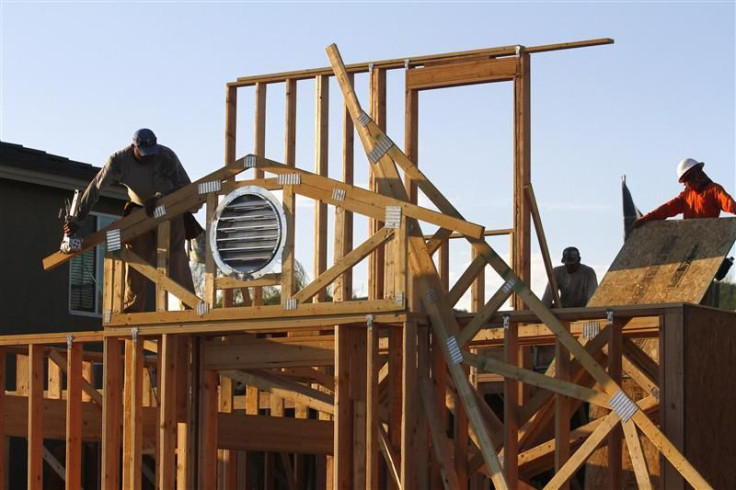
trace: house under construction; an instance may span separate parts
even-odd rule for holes
[[[27,489],[44,489],[44,472],[56,471],[69,489],[83,488],[83,475],[97,474],[93,484],[105,489],[416,489],[625,488],[727,488],[736,478],[734,424],[727,409],[734,401],[736,313],[698,306],[736,235],[735,219],[658,222],[636,231],[623,249],[588,307],[550,311],[529,288],[533,225],[549,272],[551,265],[531,184],[530,133],[530,66],[537,53],[612,44],[610,38],[553,45],[504,47],[345,65],[335,44],[326,49],[330,67],[242,78],[227,84],[224,166],[160,200],[152,218],[139,210],[84,238],[80,253],[54,253],[42,260],[45,269],[62,266],[84,251],[105,247],[101,331],[0,337],[0,363],[16,363],[15,384],[0,376],[0,435],[27,439]],[[419,92],[467,85],[502,83],[513,86],[513,219],[507,228],[490,230],[467,220],[417,165]],[[167,277],[169,220],[199,205],[206,206],[207,249],[203,293],[197,296]],[[314,147],[314,169],[300,168],[295,160],[299,85],[314,86]],[[301,233],[295,241],[297,195],[314,202],[312,253],[312,280],[303,285],[296,279],[297,249],[310,239]],[[124,313],[123,300],[126,265],[156,284],[156,312]],[[404,144],[385,134],[390,72],[404,73]],[[342,108],[341,175],[329,175],[330,82],[340,87]],[[158,263],[149,265],[124,244],[153,228],[159,230]],[[265,149],[267,120],[284,121],[283,161],[271,160]],[[465,242],[471,262],[454,283],[449,282],[450,242]],[[370,190],[354,185],[356,155],[363,151],[370,169]],[[240,142],[236,115],[255,114],[253,137]],[[354,297],[354,272],[366,263],[367,298]],[[545,370],[534,369],[533,355],[546,345],[555,355]],[[488,241],[507,236],[511,258],[508,264]],[[9,469],[5,443],[0,445],[0,488],[5,488]],[[356,240],[356,220],[365,219],[371,229],[366,240]],[[367,76],[369,99],[360,101],[353,85]],[[285,114],[268,112],[267,94],[282,100]],[[499,289],[486,298],[486,273],[499,276]],[[64,441],[63,458],[47,451],[44,441]],[[471,312],[453,309],[470,289]],[[238,94],[247,91],[253,107],[238,105]],[[172,310],[170,293],[188,307]]]

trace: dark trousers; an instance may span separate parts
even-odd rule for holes
[[[193,292],[194,288],[191,271],[185,249],[185,232],[183,218],[180,216],[170,220],[169,277],[182,286]],[[124,311],[128,313],[145,311],[146,293],[149,280],[126,264],[126,287],[124,303]],[[155,229],[131,241],[127,246],[149,264],[155,267],[157,247],[157,234]]]

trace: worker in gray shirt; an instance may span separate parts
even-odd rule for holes
[[[65,234],[70,235],[79,229],[81,223],[87,216],[98,200],[101,190],[113,183],[119,183],[127,188],[130,202],[125,205],[124,216],[139,208],[145,208],[147,216],[153,216],[158,199],[192,183],[174,151],[157,143],[157,139],[152,130],[143,128],[134,133],[132,144],[110,156],[106,163],[87,187],[80,200],[77,217],[67,222],[64,227]],[[184,217],[180,216],[170,220],[170,240],[169,277],[192,292],[194,290],[191,272],[184,247],[185,237]],[[139,312],[145,309],[147,279],[131,267],[126,267],[126,288],[124,302],[124,312]],[[150,264],[154,264],[157,246],[156,231],[152,230],[132,240],[128,245],[131,250]]]
[[[568,247],[563,250],[562,260],[563,266],[554,267],[553,274],[558,288],[561,305],[554,305],[553,296],[548,284],[546,288],[542,300],[547,307],[584,307],[592,296],[598,285],[595,270],[581,263],[581,257],[578,249],[574,247]]]

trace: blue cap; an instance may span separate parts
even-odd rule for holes
[[[159,150],[157,143],[157,138],[151,129],[143,128],[136,131],[133,136],[133,143],[137,148],[140,154],[144,156],[157,154]]]

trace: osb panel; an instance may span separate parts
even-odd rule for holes
[[[700,303],[719,267],[736,239],[736,218],[715,218],[711,219],[671,220],[650,222],[636,230],[625,243],[588,304],[594,306],[647,304],[677,302]]]
[[[733,412],[736,401],[734,382],[736,378],[736,364],[732,358],[736,349],[736,313],[702,308],[687,308],[685,319],[684,358],[685,366],[683,378],[685,402],[685,456],[713,487],[719,489],[733,488],[736,481],[736,465],[733,458],[736,453],[736,423]]]

